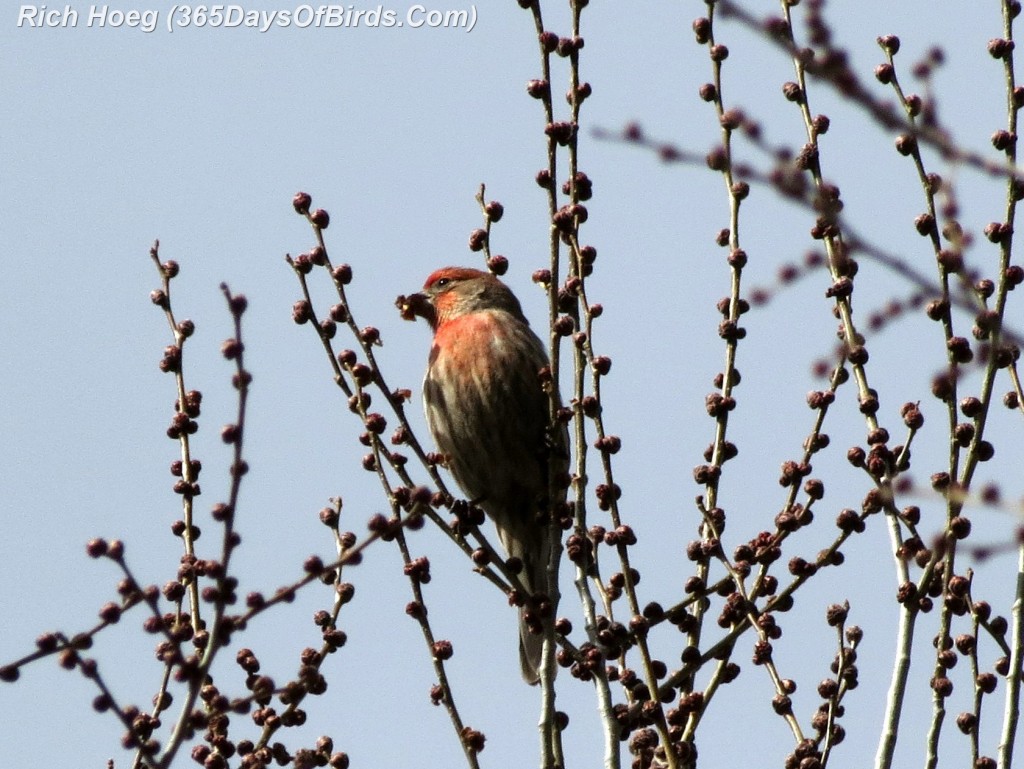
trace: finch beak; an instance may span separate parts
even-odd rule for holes
[[[414,321],[417,316],[424,318],[433,328],[436,322],[436,316],[435,309],[429,298],[424,293],[417,293],[407,296],[401,295],[397,298],[395,304],[404,320]]]

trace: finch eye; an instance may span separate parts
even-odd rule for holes
[[[439,288],[442,288],[448,285],[451,281],[451,278],[444,277],[437,280],[434,285]]]

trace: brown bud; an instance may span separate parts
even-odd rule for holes
[[[323,209],[317,209],[310,214],[311,221],[318,229],[327,229],[329,225],[330,219],[328,212]]]
[[[889,55],[894,56],[900,49],[900,39],[895,35],[886,35],[877,38],[877,42]]]
[[[292,203],[295,211],[301,215],[305,215],[309,212],[309,208],[311,204],[311,196],[307,193],[300,191],[294,195]]]
[[[891,83],[895,74],[894,66],[886,62],[877,66],[874,71],[875,76],[878,81],[883,84],[887,84]]]

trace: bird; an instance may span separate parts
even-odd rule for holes
[[[549,492],[552,463],[560,476],[566,475],[568,438],[564,424],[551,430],[550,397],[540,373],[546,369],[550,388],[549,359],[544,345],[530,327],[519,302],[509,287],[493,274],[467,267],[446,267],[430,273],[421,292],[398,300],[404,318],[424,317],[434,333],[422,390],[427,424],[452,476],[471,503],[480,507],[492,521],[505,552],[524,566],[518,576],[531,596],[548,593],[547,568],[552,546]],[[523,679],[532,685],[539,682],[544,636],[531,631],[524,607],[520,612],[520,665]]]

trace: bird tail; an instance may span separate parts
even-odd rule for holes
[[[540,536],[535,538],[533,544],[516,552],[509,553],[520,558],[524,566],[521,576],[525,588],[531,593],[527,598],[527,607],[520,611],[519,626],[520,641],[519,648],[522,677],[530,686],[539,683],[543,652],[544,636],[531,631],[529,624],[525,620],[524,613],[530,605],[530,598],[537,593],[548,594],[547,569],[550,552],[550,545],[547,527],[539,527],[538,532]],[[556,602],[556,596],[547,596],[553,606]],[[520,550],[513,545],[513,550]]]
[[[522,677],[531,686],[538,684],[540,680],[540,671],[542,663],[542,658],[544,639],[543,635],[532,633],[524,619],[520,618],[519,628],[520,636],[519,652]]]

